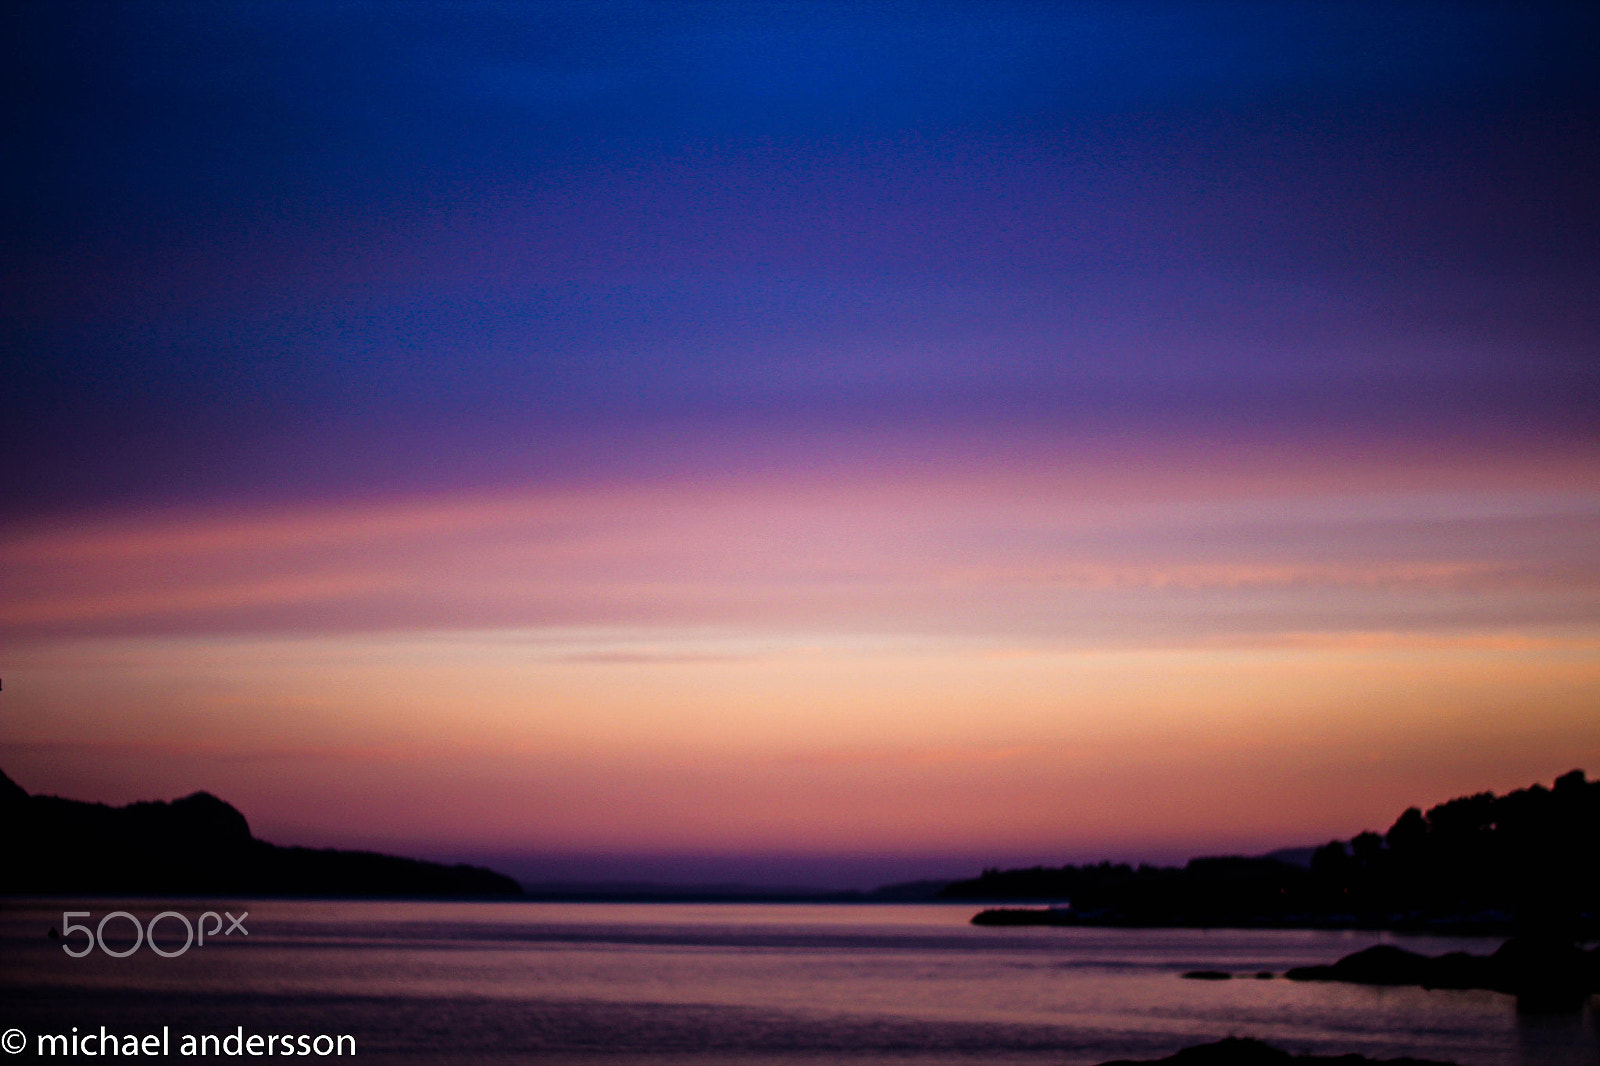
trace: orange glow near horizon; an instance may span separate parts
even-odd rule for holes
[[[1402,806],[1544,780],[1575,766],[1600,771],[1600,510],[1587,466],[1566,479],[1497,473],[1447,482],[1422,469],[1410,484],[1392,469],[1364,492],[1312,464],[1294,478],[1242,475],[1204,495],[1188,480],[1118,483],[1116,463],[1011,477],[972,468],[528,491],[81,523],[0,537],[9,587],[0,612],[7,643],[4,768],[27,789],[119,803],[209,789],[237,804],[267,839],[397,848],[996,853],[1067,857],[1303,843],[1385,826]]]

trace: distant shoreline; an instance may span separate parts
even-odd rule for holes
[[[0,849],[13,860],[0,871],[0,897],[49,898],[206,898],[519,900],[550,903],[839,904],[934,903],[984,908],[970,918],[975,926],[1347,930],[1454,936],[1500,936],[1551,931],[1589,940],[1600,936],[1600,785],[1573,769],[1547,788],[1538,784],[1500,796],[1486,792],[1403,813],[1385,835],[1369,832],[1314,848],[1289,848],[1258,856],[1202,856],[1179,867],[1120,863],[985,871],[963,880],[920,880],[860,889],[734,883],[664,884],[639,879],[522,881],[480,866],[442,863],[370,852],[280,846],[255,838],[240,811],[204,791],[170,802],[139,802],[120,807],[30,794],[0,773]]]

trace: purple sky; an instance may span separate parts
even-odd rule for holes
[[[7,563],[0,757],[26,787],[112,801],[213,787],[282,838],[407,846],[378,832],[384,806],[337,821],[349,795],[274,807],[273,775],[236,768],[308,741],[297,788],[382,790],[383,767],[349,771],[351,736],[405,729],[420,752],[457,712],[411,710],[374,632],[403,645],[490,632],[563,649],[524,669],[432,649],[493,709],[474,750],[555,759],[576,796],[628,772],[664,794],[741,797],[749,819],[718,823],[685,799],[682,832],[655,841],[622,820],[521,839],[508,827],[461,837],[446,817],[417,830],[416,847],[526,853],[660,854],[667,870],[708,855],[808,854],[820,876],[841,876],[835,856],[906,838],[905,871],[930,855],[1020,859],[1291,842],[1296,833],[1355,832],[1404,803],[1552,776],[1600,752],[1582,691],[1600,660],[1600,351],[1600,14],[1588,3],[4,3],[6,419],[0,421],[0,562]],[[1021,759],[1008,785],[972,776],[969,809],[1000,811],[1075,757],[1096,765],[1049,816],[1118,809],[1163,773],[1216,793],[1236,768],[1263,793],[1300,788],[1277,823],[1221,799],[1170,834],[1098,814],[1077,841],[1024,833],[982,852],[991,823],[899,836],[889,813],[856,844],[786,819],[782,799],[733,768],[781,757],[830,768],[783,794],[828,813],[857,802],[845,767],[886,746],[898,767]],[[1118,744],[1171,743],[1219,707],[1267,755],[1221,750],[1186,767],[1106,768]],[[1409,750],[1380,778],[1337,786],[1307,768],[1296,786],[1261,768],[1290,751],[1371,752]],[[1416,694],[1390,739],[1318,732],[1345,711],[1307,702],[1301,727],[1259,717],[1317,687],[1355,702],[1346,717],[1377,730],[1391,690]],[[1069,757],[1043,706],[1071,690],[1076,713],[1145,722]],[[919,642],[970,665],[971,702],[958,708],[885,640]],[[731,724],[813,683],[839,721],[807,734],[796,706],[724,750]],[[1051,659],[1058,674],[983,673],[1022,647],[1169,654],[1159,663]],[[1296,667],[1184,659],[1198,646],[1301,647],[1311,633],[1329,657]],[[1540,685],[1538,742],[1488,757],[1533,677]],[[320,689],[291,668],[337,648],[366,688]],[[629,663],[766,662],[763,673],[634,674]],[[465,750],[402,782],[462,782],[487,764]],[[501,768],[482,771],[495,802],[554,805]],[[651,770],[618,769],[605,745],[643,735]],[[999,693],[1007,740],[978,736],[989,689]],[[898,811],[948,780],[907,771]],[[165,748],[143,775],[124,755],[138,734]],[[1471,683],[1450,656],[1495,656],[1497,674]],[[251,703],[268,663],[292,700]],[[872,700],[928,727],[865,725]],[[1439,717],[1465,693],[1501,693],[1464,718]],[[518,719],[511,692],[563,710]],[[1182,713],[1189,679],[1213,701]],[[461,784],[459,818],[488,801]],[[1345,824],[1313,813],[1366,802]],[[1272,695],[1239,687],[1258,666]],[[1385,682],[1392,655],[1422,656]]]

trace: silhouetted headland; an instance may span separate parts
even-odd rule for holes
[[[1160,1060],[1115,1060],[1101,1066],[1455,1066],[1451,1063],[1407,1057],[1393,1059],[1373,1059],[1357,1054],[1347,1054],[1336,1056],[1294,1055],[1254,1039],[1230,1037],[1216,1042],[1187,1048]]]
[[[1057,901],[1050,909],[1012,907],[986,910],[972,920],[978,924],[1359,928],[1589,939],[1600,937],[1600,786],[1576,769],[1558,778],[1550,789],[1538,784],[1500,796],[1485,792],[1402,813],[1386,833],[1367,832],[1314,849],[1307,866],[1272,856],[1195,858],[1182,867],[1112,864],[983,871],[981,876],[949,885],[940,896],[945,900]]]
[[[522,889],[513,879],[479,866],[441,864],[371,852],[279,846],[254,838],[245,817],[231,805],[204,791],[170,802],[142,802],[116,807],[49,796],[32,796],[0,772],[0,846],[7,861],[0,865],[0,892],[12,894],[146,894],[448,898],[518,897]]]

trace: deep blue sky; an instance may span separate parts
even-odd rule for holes
[[[523,856],[533,871],[859,882],[1019,863],[1258,850],[1383,828],[1399,809],[1600,766],[1600,10],[1593,3],[399,3],[0,3],[5,112],[0,551],[0,764],[27,789],[119,803],[209,790],[239,804],[267,839],[452,856]]]
[[[708,449],[755,426],[1028,437],[1108,424],[1150,430],[1225,423],[1243,433],[1594,435],[1600,264],[1600,25],[1592,5],[1531,4],[40,3],[7,5],[6,334],[9,403],[3,493],[10,515],[196,499],[275,498],[457,481],[490,484],[606,470],[628,476],[662,459],[644,442],[665,432]]]

